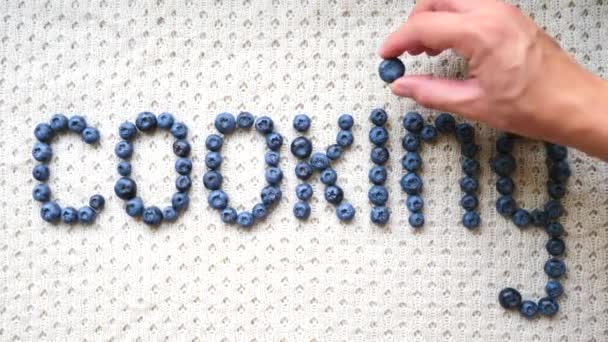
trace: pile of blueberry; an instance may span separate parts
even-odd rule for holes
[[[567,160],[568,152],[564,146],[546,143],[545,147],[547,158],[548,173],[550,179],[547,183],[547,190],[549,198],[544,207],[530,211],[519,207],[513,197],[515,187],[511,176],[516,169],[516,161],[511,154],[517,137],[510,134],[504,134],[497,139],[496,144],[498,155],[490,160],[491,168],[499,177],[496,183],[496,188],[500,195],[496,203],[496,209],[502,215],[511,219],[516,226],[523,229],[527,228],[531,225],[544,228],[549,238],[545,246],[550,256],[544,266],[544,271],[551,279],[545,285],[546,297],[541,298],[538,303],[528,300],[522,300],[521,294],[513,288],[505,288],[499,294],[499,302],[506,309],[518,309],[523,316],[530,318],[534,317],[539,313],[546,316],[552,316],[556,314],[559,308],[557,298],[563,294],[563,287],[557,279],[563,276],[566,271],[566,266],[563,260],[559,258],[564,254],[566,246],[561,237],[564,233],[563,226],[557,221],[565,213],[560,201],[566,192],[567,182],[571,174],[570,167]]]
[[[75,115],[68,119],[67,117],[61,114],[56,114],[51,118],[50,123],[40,123],[35,127],[34,134],[38,142],[35,143],[32,152],[33,158],[37,161],[42,163],[35,166],[32,173],[34,179],[41,182],[47,182],[50,176],[50,171],[47,165],[50,161],[53,155],[52,149],[50,144],[55,134],[70,131],[80,135],[85,143],[90,144],[94,144],[98,142],[100,138],[100,132],[95,128],[87,125],[86,120],[81,116]],[[33,193],[33,198],[37,201],[43,202],[40,212],[42,219],[48,222],[55,223],[61,221],[69,224],[79,222],[87,224],[91,223],[95,220],[97,213],[103,209],[105,202],[104,197],[98,194],[94,195],[90,198],[88,206],[84,206],[77,210],[72,207],[67,207],[61,208],[57,202],[51,200],[51,191],[49,187],[46,183],[40,183],[34,186]]]
[[[192,168],[192,162],[189,158],[191,148],[190,143],[186,140],[188,132],[187,126],[183,123],[176,121],[171,113],[162,113],[157,117],[151,112],[142,112],[137,117],[135,123],[126,121],[119,126],[119,136],[123,139],[116,144],[114,152],[121,160],[117,167],[118,174],[122,177],[115,183],[114,190],[116,195],[127,202],[125,209],[128,215],[132,217],[142,217],[143,222],[151,226],[158,226],[163,220],[168,222],[175,221],[179,212],[188,208],[189,200],[188,192],[192,183],[189,176]],[[156,206],[145,207],[142,199],[137,196],[137,187],[135,181],[130,177],[132,169],[131,163],[129,161],[134,151],[133,142],[138,132],[151,133],[158,128],[168,130],[176,139],[173,145],[173,152],[178,157],[175,163],[175,170],[179,173],[175,183],[177,191],[171,198],[171,205],[166,207],[162,210]]]
[[[297,178],[305,182],[296,186],[296,194],[299,200],[294,206],[293,211],[295,217],[304,220],[310,215],[310,208],[308,201],[312,197],[313,191],[311,185],[306,182],[313,174],[316,171],[320,172],[320,176],[321,182],[325,185],[324,194],[326,201],[336,206],[336,213],[338,218],[342,221],[349,221],[353,219],[355,214],[355,209],[350,203],[343,201],[344,197],[343,190],[336,184],[337,180],[337,173],[331,166],[332,162],[338,160],[342,155],[344,149],[352,145],[354,138],[351,129],[354,124],[354,120],[352,115],[344,114],[339,117],[338,121],[339,131],[336,138],[336,144],[332,144],[327,148],[325,153],[321,152],[312,153],[312,143],[306,136],[298,136],[292,143],[290,148],[293,155],[300,160],[296,166],[295,171]],[[310,127],[310,118],[304,114],[299,114],[294,118],[293,126],[298,132],[305,133]]]
[[[453,116],[447,113],[442,113],[437,116],[433,125],[424,123],[422,116],[416,112],[409,112],[404,116],[403,125],[408,132],[402,140],[402,146],[406,152],[401,161],[403,169],[407,172],[402,178],[400,184],[402,189],[407,195],[406,206],[410,212],[409,223],[413,228],[420,228],[424,223],[424,217],[422,213],[424,203],[420,195],[423,185],[423,181],[417,173],[421,169],[422,161],[419,152],[421,142],[431,143],[437,139],[439,133],[444,134],[454,134],[461,145],[461,164],[464,175],[459,182],[461,190],[464,194],[460,202],[461,207],[465,210],[462,220],[463,225],[467,228],[472,229],[478,227],[480,223],[480,217],[476,210],[478,203],[477,193],[478,187],[478,176],[480,165],[475,158],[479,149],[474,140],[474,128],[468,123],[457,124]]]
[[[370,170],[368,174],[369,181],[373,184],[368,192],[368,199],[373,205],[370,215],[370,219],[374,224],[383,225],[389,221],[391,212],[389,208],[385,205],[388,200],[389,194],[384,184],[387,178],[387,171],[384,165],[389,160],[389,152],[384,145],[387,143],[389,137],[388,132],[384,127],[388,119],[386,111],[380,108],[372,110],[370,116],[370,120],[373,125],[369,133],[369,140],[374,146],[371,153],[371,161],[375,164]]]
[[[283,142],[283,137],[278,133],[274,131],[274,124],[271,118],[263,116],[256,119],[249,112],[242,112],[235,118],[231,113],[221,113],[217,115],[214,124],[217,131],[225,136],[234,132],[237,127],[248,130],[255,126],[255,130],[265,137],[268,150],[265,155],[265,162],[268,166],[265,171],[265,177],[267,184],[261,191],[261,202],[254,205],[251,211],[243,211],[239,213],[232,207],[228,206],[229,199],[227,194],[221,189],[223,177],[219,171],[223,158],[220,153],[224,138],[217,134],[212,134],[207,137],[206,142],[207,154],[205,158],[205,163],[208,170],[203,177],[204,186],[211,191],[208,196],[208,202],[211,207],[220,211],[221,220],[225,223],[237,223],[240,227],[247,228],[252,226],[255,221],[263,220],[267,215],[270,208],[278,203],[282,197],[280,186],[283,174],[279,166],[280,156],[279,152]]]

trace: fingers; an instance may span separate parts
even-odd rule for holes
[[[480,1],[474,0],[421,0],[415,7],[410,14],[410,17],[422,12],[432,11],[453,12],[464,12],[469,10],[477,6]]]

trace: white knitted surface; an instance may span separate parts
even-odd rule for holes
[[[497,305],[498,290],[509,285],[520,289],[524,297],[536,300],[543,295],[546,234],[538,229],[520,230],[495,212],[495,177],[488,165],[497,132],[477,124],[482,163],[480,201],[482,226],[471,233],[461,225],[459,147],[451,138],[423,148],[426,226],[418,232],[409,227],[399,184],[403,112],[417,108],[430,120],[435,114],[392,95],[378,77],[376,49],[387,34],[398,27],[414,5],[412,1],[227,1],[160,0],[154,1],[0,1],[0,221],[0,340],[99,341],[137,340],[234,341],[506,340],[521,341],[608,341],[608,165],[571,150],[573,174],[564,204],[569,214],[565,217],[568,271],[559,314],[552,319],[527,320]],[[286,139],[282,157],[284,199],[267,221],[246,232],[221,223],[217,212],[208,207],[201,180],[205,137],[213,131],[213,118],[219,111],[242,111],[270,115]],[[117,160],[113,153],[119,124],[144,110],[172,112],[189,126],[194,165],[190,207],[177,221],[154,230],[127,216],[113,190]],[[299,111],[312,115],[315,149],[323,149],[335,140],[337,115],[346,111],[355,117],[355,144],[336,165],[347,198],[358,209],[355,221],[344,225],[335,218],[333,207],[322,200],[318,179],[311,220],[302,224],[291,215],[296,181],[288,145],[296,135],[290,121]],[[60,203],[81,207],[95,191],[107,197],[106,207],[92,226],[47,225],[39,217],[40,204],[31,199],[33,127],[57,112],[82,114],[103,133],[99,147],[85,146],[77,136],[66,134],[55,140],[50,185]],[[587,68],[605,77],[608,2],[600,0],[521,1],[521,9],[530,14]],[[390,113],[390,189],[391,224],[383,229],[370,224],[367,198],[370,143],[367,138],[369,111],[380,105]],[[263,141],[257,133],[239,133],[227,139],[222,170],[230,200],[241,208],[253,206],[263,185]],[[172,139],[165,132],[137,139],[133,173],[145,203],[166,206],[174,189]],[[544,153],[538,142],[518,144],[517,199],[528,208],[540,206],[546,199]],[[448,53],[435,58],[404,58],[408,71],[455,74],[462,65]]]

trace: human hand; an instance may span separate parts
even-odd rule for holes
[[[430,75],[407,75],[396,80],[391,86],[393,92],[400,96],[411,97],[423,106],[457,113],[470,119],[484,122],[498,129],[575,147],[608,160],[608,129],[604,127],[608,114],[608,84],[581,67],[529,18],[521,13],[516,7],[494,0],[421,0],[403,25],[386,39],[379,52],[382,58],[396,57],[405,52],[411,55],[427,54],[432,56],[450,48],[468,61],[468,77],[463,80],[455,80],[436,78]]]

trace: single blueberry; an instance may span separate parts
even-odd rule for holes
[[[252,210],[252,214],[255,220],[261,220],[263,219],[267,216],[268,212],[267,208],[266,207],[263,203],[259,203],[255,205],[254,206]]]
[[[323,184],[328,185],[334,185],[337,180],[337,174],[335,170],[331,168],[327,168],[321,172],[320,179]]]
[[[474,158],[480,149],[478,145],[473,142],[470,142],[466,143],[462,143],[461,146],[461,154],[466,157],[470,158]]]
[[[210,134],[206,139],[205,145],[208,150],[216,152],[220,150],[223,144],[223,138],[220,136],[216,134]]]
[[[502,195],[512,195],[515,186],[513,180],[509,177],[500,177],[496,182],[496,190]]]
[[[390,157],[388,149],[385,147],[381,147],[377,146],[372,149],[370,154],[370,158],[373,163],[377,165],[382,165],[386,163]]]
[[[402,140],[402,148],[409,152],[417,152],[419,148],[420,144],[420,138],[415,134],[411,133],[407,133],[403,139]]]
[[[163,112],[158,116],[157,120],[157,124],[159,128],[164,129],[170,129],[173,125],[175,121],[175,120],[172,114],[167,112]]]
[[[237,212],[234,208],[228,207],[224,209],[223,209],[220,215],[222,222],[229,224],[236,222],[238,216]]]
[[[384,126],[388,119],[388,116],[385,110],[381,108],[375,108],[377,109],[373,109],[371,113],[369,118],[372,123],[377,126]]]
[[[405,72],[405,67],[401,60],[397,58],[392,58],[388,59],[384,59],[380,64],[378,69],[379,75],[382,80],[387,83],[392,83],[397,79],[403,76]]]
[[[531,215],[527,210],[520,208],[519,208],[514,211],[512,216],[512,220],[515,225],[520,228],[525,228],[529,226],[532,220],[532,216]]]
[[[515,171],[516,165],[515,160],[512,155],[508,154],[499,154],[490,160],[490,164],[493,171],[498,175],[503,177],[507,177],[511,175]]]
[[[40,162],[49,162],[53,155],[51,147],[48,144],[44,143],[36,142],[32,150],[32,155],[34,159]]]
[[[71,207],[67,207],[63,209],[61,213],[61,221],[64,223],[69,224],[76,223],[78,220],[78,212],[75,208]]]
[[[504,216],[510,217],[514,214],[517,209],[517,205],[515,200],[509,195],[503,195],[498,198],[496,202],[496,208],[498,213]]]
[[[455,131],[455,135],[457,140],[462,143],[470,143],[474,141],[475,135],[475,130],[473,126],[467,123],[461,123],[456,126]]]
[[[461,198],[460,203],[461,207],[467,211],[471,211],[477,208],[478,204],[478,200],[477,196],[469,194],[466,194]]]
[[[463,215],[462,222],[464,226],[464,227],[468,229],[472,229],[477,228],[480,224],[481,219],[478,213],[474,211],[468,211]]]
[[[295,174],[297,178],[302,180],[306,180],[311,177],[314,171],[312,167],[309,163],[305,162],[301,162],[297,163],[295,169]]]
[[[447,134],[454,132],[456,124],[456,122],[454,118],[451,114],[447,113],[441,113],[435,118],[434,122],[435,126],[440,133]]]
[[[269,185],[265,187],[264,187],[261,192],[261,197],[262,203],[266,205],[266,206],[270,206],[280,201],[282,197],[282,193],[279,187],[270,185]]]
[[[311,185],[307,183],[301,183],[296,186],[296,192],[297,198],[303,201],[307,201],[312,197],[313,193],[313,189]]]
[[[348,130],[343,130],[339,131],[336,137],[336,142],[339,146],[344,147],[346,147],[351,146],[354,140],[354,137],[352,132]]]
[[[272,166],[276,167],[279,165],[280,161],[280,155],[278,152],[272,151],[267,151],[265,154],[264,158],[265,162],[268,166]]]
[[[223,181],[223,176],[219,172],[212,170],[206,172],[203,176],[203,181],[204,187],[210,190],[216,190],[220,189]]]
[[[461,165],[463,173],[464,173],[469,176],[473,176],[476,175],[480,168],[480,166],[479,162],[475,159],[468,158],[464,158],[462,161],[462,165]]]
[[[137,188],[136,183],[130,178],[126,177],[122,177],[115,183],[114,190],[116,195],[123,200],[127,200],[131,199],[136,196]]]
[[[545,298],[540,299],[538,305],[538,310],[542,315],[550,317],[555,315],[558,311],[559,309],[559,305],[555,299],[549,298],[545,297]]]
[[[495,145],[498,152],[508,154],[512,152],[514,145],[514,139],[509,135],[507,135],[503,134],[497,138]]]
[[[300,136],[293,140],[290,147],[291,153],[296,157],[300,159],[304,159],[309,157],[312,151],[312,143],[308,138]]]
[[[543,227],[547,225],[548,219],[547,213],[544,211],[539,209],[535,209],[531,212],[532,224],[535,226],[539,227]]]
[[[333,160],[337,160],[342,154],[343,150],[341,146],[337,144],[331,144],[326,150],[326,154],[329,159]]]
[[[190,159],[186,158],[178,158],[175,163],[175,169],[178,173],[182,175],[186,175],[190,173],[192,168],[192,162]]]
[[[247,112],[240,112],[237,116],[236,120],[237,124],[238,127],[244,129],[248,129],[252,127],[254,123],[254,117],[251,113]]]
[[[349,221],[353,219],[355,215],[355,210],[353,206],[349,203],[342,203],[336,207],[336,214],[339,220],[344,221]]]
[[[118,174],[125,177],[130,175],[132,171],[132,167],[130,162],[126,161],[120,161],[117,166],[117,170]]]
[[[282,145],[283,143],[283,137],[279,134],[275,132],[272,132],[266,135],[266,143],[268,148],[273,151],[278,151]]]
[[[506,309],[513,309],[518,308],[521,304],[522,298],[520,293],[516,290],[508,287],[501,290],[498,296],[498,299],[501,306]]]
[[[525,301],[522,301],[519,308],[519,312],[525,317],[527,318],[531,318],[535,317],[538,311],[538,307],[536,303],[528,300],[523,300]]]
[[[548,181],[547,185],[547,189],[550,196],[551,197],[555,199],[560,199],[564,197],[566,193],[566,187],[564,183],[560,182],[552,181]]]
[[[127,201],[125,209],[128,215],[132,217],[138,217],[142,215],[143,214],[144,206],[143,200],[139,197],[134,197]]]
[[[208,152],[205,157],[205,163],[208,168],[212,170],[216,170],[220,167],[223,160],[223,158],[219,152]]]
[[[545,143],[547,144],[545,145],[548,158],[552,161],[554,162],[561,161],[567,158],[568,154],[568,151],[566,147],[559,145],[549,143]]]
[[[370,182],[377,185],[381,185],[384,184],[387,178],[387,171],[385,167],[383,166],[378,166],[378,165],[371,168],[368,174],[368,178]]]
[[[468,194],[472,194],[476,192],[478,188],[479,185],[477,179],[469,176],[463,176],[459,181],[459,185],[462,191]]]
[[[382,225],[388,223],[391,214],[390,209],[384,206],[374,206],[371,211],[370,214],[370,218],[373,224]]]
[[[188,141],[184,139],[179,139],[174,141],[173,146],[172,145],[174,154],[180,157],[186,157],[190,154],[191,148],[191,147]]]
[[[34,200],[41,202],[46,202],[50,200],[51,196],[51,191],[48,185],[46,184],[38,184],[33,188],[32,195]]]
[[[417,152],[407,152],[403,158],[402,158],[401,162],[403,169],[404,169],[410,172],[414,172],[420,169],[422,162],[422,160],[420,156]]]
[[[68,128],[73,132],[80,134],[86,127],[87,126],[86,121],[82,116],[74,115],[69,119],[68,124]]]
[[[552,180],[559,182],[566,182],[571,175],[571,170],[567,161],[564,160],[553,163],[550,167],[549,170],[549,175]]]
[[[556,298],[560,297],[563,293],[564,291],[563,287],[559,281],[554,280],[550,280],[546,283],[545,287],[545,291],[550,298]]]
[[[423,126],[422,130],[420,132],[420,136],[423,141],[427,142],[431,142],[436,140],[438,135],[438,131],[437,130],[433,125],[428,124]]]
[[[40,215],[43,220],[47,222],[53,223],[58,221],[61,217],[61,215],[62,211],[60,206],[54,201],[48,201],[43,204],[40,210]]]
[[[273,120],[270,118],[266,116],[262,116],[262,117],[257,118],[255,122],[255,128],[259,133],[263,134],[267,134],[273,131],[274,125]]]
[[[368,193],[368,197],[369,201],[375,205],[380,206],[384,205],[387,201],[389,196],[388,191],[384,186],[378,185],[374,185],[369,189]]]
[[[79,221],[83,223],[88,224],[92,223],[95,219],[96,217],[96,213],[94,209],[88,206],[87,206],[80,208],[78,211],[78,217]]]
[[[314,170],[323,170],[329,167],[329,160],[326,155],[326,154],[321,152],[317,152],[313,154],[312,155],[310,159],[310,164]]]
[[[186,125],[184,123],[180,122],[176,122],[171,126],[170,130],[171,134],[177,139],[184,139],[186,138],[188,133],[188,129]]]
[[[419,228],[423,226],[425,221],[424,216],[422,213],[411,213],[408,218],[408,222],[412,228]]]
[[[159,225],[162,221],[163,217],[162,212],[158,207],[154,206],[150,206],[150,207],[145,208],[142,214],[142,216],[143,222],[151,226],[155,226]]]
[[[547,260],[544,266],[544,270],[547,275],[552,278],[558,278],[562,276],[566,271],[566,266],[564,262],[562,260],[554,258],[550,258],[552,259]]]
[[[409,195],[417,195],[421,192],[423,185],[423,181],[419,176],[414,173],[408,173],[402,177],[400,183],[402,190]]]
[[[51,117],[50,124],[51,128],[56,132],[58,132],[65,131],[68,127],[68,119],[65,115],[61,114],[56,114]]]
[[[338,125],[341,130],[350,130],[354,124],[354,120],[352,116],[348,114],[342,114],[338,119]]]
[[[388,131],[383,127],[381,127],[377,126],[372,128],[369,133],[369,139],[371,143],[377,146],[384,146],[384,145],[388,140]]]
[[[119,136],[123,139],[129,141],[130,141],[135,137],[137,133],[137,129],[135,125],[128,121],[124,121],[119,127]]]
[[[227,207],[228,201],[228,197],[226,193],[224,191],[220,190],[213,190],[208,196],[208,202],[209,204],[212,208],[221,210]]]
[[[34,135],[38,140],[38,141],[46,143],[50,142],[54,136],[55,133],[53,129],[50,124],[44,123],[40,123],[35,127],[34,131]]]
[[[419,212],[423,209],[424,205],[424,201],[423,200],[420,196],[416,195],[411,195],[407,197],[406,204],[407,209],[411,212]]]
[[[545,226],[545,230],[547,234],[551,237],[556,238],[562,236],[564,231],[562,224],[558,222],[550,222]]]
[[[310,127],[311,123],[311,119],[305,114],[299,114],[294,117],[293,122],[293,127],[296,131],[301,132],[306,132]]]
[[[273,185],[279,185],[283,178],[283,174],[281,170],[279,168],[275,167],[270,167],[266,169],[265,174],[265,178],[268,184]]]
[[[305,220],[306,219],[310,216],[311,210],[310,206],[308,203],[301,201],[297,201],[293,208],[293,215],[297,218],[301,220]]]
[[[192,184],[191,178],[187,175],[181,175],[176,178],[175,185],[177,190],[181,192],[185,192],[189,190]]]
[[[545,246],[548,253],[553,256],[560,256],[565,252],[566,246],[563,240],[558,238],[553,238],[549,240],[548,240]]]
[[[172,196],[171,200],[171,204],[173,208],[177,211],[181,211],[186,209],[188,207],[189,203],[189,198],[187,193],[181,192],[177,192]]]
[[[100,139],[100,133],[98,129],[93,127],[86,127],[81,133],[83,141],[88,144],[93,144],[97,143]]]
[[[404,128],[411,133],[415,133],[416,134],[420,133],[424,125],[424,120],[422,116],[417,112],[410,112],[406,113],[403,119],[403,123],[402,123]]]
[[[251,212],[243,211],[237,215],[237,219],[236,220],[239,226],[243,228],[247,228],[252,226],[254,221],[254,218]]]
[[[339,204],[343,199],[343,191],[340,187],[335,185],[330,185],[332,186],[327,186],[324,191],[324,196],[327,202],[331,203],[332,204]]]
[[[94,194],[96,195],[91,196],[89,200],[89,206],[95,210],[95,211],[99,211],[103,209],[105,204],[105,200],[103,196],[99,194]]]
[[[178,214],[176,210],[173,206],[166,206],[162,211],[163,220],[170,222],[176,221]]]
[[[155,115],[153,113],[149,112],[142,112],[138,114],[138,115],[135,122],[136,127],[141,131],[149,131],[156,128],[157,124],[157,120]]]
[[[114,151],[115,153],[119,158],[126,159],[131,157],[133,153],[133,144],[128,141],[122,140],[116,144]]]
[[[39,181],[44,181],[48,180],[50,176],[50,172],[48,166],[41,164],[37,164],[33,169],[32,174],[33,178]]]
[[[546,212],[547,216],[550,220],[553,220],[558,218],[563,215],[564,209],[559,200],[552,199],[547,202],[544,207],[544,211]]]

